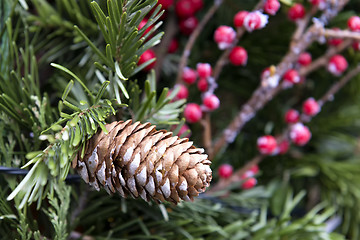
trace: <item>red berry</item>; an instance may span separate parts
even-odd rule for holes
[[[254,30],[264,28],[268,21],[268,16],[258,11],[254,11],[256,12],[252,12],[248,13],[244,19],[244,21],[243,25],[247,30],[247,31],[251,32]]]
[[[185,83],[191,84],[195,83],[195,82],[197,78],[197,72],[194,70],[188,67],[187,67],[183,70],[182,79]]]
[[[195,103],[191,103],[187,104],[184,110],[184,115],[187,122],[192,123],[198,122],[202,117],[202,113],[201,109],[199,105]]]
[[[276,149],[277,145],[276,139],[272,136],[271,135],[267,135],[265,136],[259,137],[257,141],[257,146],[260,153],[263,154],[269,155],[274,153]]]
[[[332,46],[336,46],[340,45],[343,41],[343,39],[339,38],[329,38],[327,42],[328,44]],[[336,31],[340,31],[340,29],[338,28],[332,28],[332,30]]]
[[[330,58],[328,66],[328,71],[332,73],[334,75],[338,76],[340,75],[348,68],[348,64],[346,59],[341,55],[334,55],[334,56]]]
[[[212,72],[212,68],[210,64],[208,63],[198,63],[197,66],[197,70],[199,77],[203,78],[207,78],[211,76]]]
[[[208,83],[206,79],[207,78],[200,78],[197,84],[197,88],[198,86],[199,91],[204,92],[208,90]]]
[[[320,107],[317,101],[313,98],[308,98],[303,104],[302,109],[303,113],[309,116],[314,116],[320,111]]]
[[[290,143],[286,140],[284,140],[278,144],[278,152],[281,156],[282,155],[287,153],[290,146]]]
[[[351,31],[356,31],[356,32],[360,31],[360,17],[356,16],[353,16],[349,18],[347,23],[348,27]]]
[[[247,52],[244,48],[239,46],[235,46],[231,51],[229,57],[229,59],[232,64],[236,66],[241,66],[239,65],[245,66],[247,62],[248,58]]]
[[[306,144],[311,138],[311,133],[308,127],[304,126],[302,123],[298,123],[294,125],[293,125],[290,130],[290,138],[293,143],[297,145],[302,146]]]
[[[236,33],[234,29],[228,26],[226,26],[222,25],[217,28],[214,34],[214,39],[215,41],[218,45],[219,49],[223,50],[230,47],[235,39],[236,35]]]
[[[288,13],[288,17],[290,20],[295,21],[301,19],[305,16],[306,10],[305,12],[305,8],[302,4],[298,3],[296,3],[289,9]]]
[[[175,39],[172,39],[168,48],[168,53],[172,53],[176,52],[179,46],[179,42]]]
[[[300,77],[297,71],[293,69],[288,70],[286,73],[285,73],[283,77],[284,81],[294,84],[299,83],[300,81]]]
[[[236,27],[242,27],[244,22],[245,17],[247,16],[249,12],[245,11],[240,11],[234,16],[234,20],[233,20],[235,28]]]
[[[179,26],[180,30],[181,33],[185,35],[189,35],[194,31],[198,24],[198,21],[196,17],[192,16],[185,19],[180,20]]]
[[[148,62],[150,60],[155,58],[156,56],[154,51],[150,49],[146,50],[140,57],[138,63],[139,66],[146,62]],[[145,71],[149,71],[155,66],[156,62],[155,60],[154,62],[150,64],[144,68]]]
[[[140,30],[147,24],[148,20],[144,18],[140,23],[138,27],[138,30]],[[150,27],[148,27],[144,32],[142,35],[143,38],[152,28],[152,26]]]
[[[158,0],[158,4],[161,4],[162,5],[162,9],[166,9],[165,10],[169,8],[169,7],[173,5],[174,1],[175,0]]]
[[[245,190],[253,188],[257,183],[257,180],[255,178],[251,177],[252,178],[249,178],[245,181],[242,183],[241,188]]]
[[[220,165],[220,166],[218,170],[218,173],[220,178],[226,179],[232,176],[233,172],[233,167],[229,164],[224,164]]]
[[[192,5],[195,10],[195,12],[196,12],[202,9],[204,4],[203,1],[204,0],[190,0],[192,1]]]
[[[304,53],[301,53],[298,59],[298,63],[303,66],[307,66],[308,65],[312,62],[312,58],[311,54],[307,52],[302,52]]]
[[[275,15],[278,10],[279,10],[280,6],[280,4],[278,0],[266,0],[266,1],[263,8],[265,12],[266,13],[271,15]]]
[[[255,175],[259,172],[259,168],[258,165],[253,165],[249,170],[249,172],[250,172],[254,173],[252,174]]]
[[[352,45],[353,49],[356,51],[360,51],[360,41],[354,41]]]
[[[203,100],[203,103],[205,107],[209,110],[214,110],[218,108],[220,104],[220,101],[216,95],[212,94],[206,94],[206,95]]]
[[[198,21],[196,17],[194,16],[192,16],[185,19],[181,19],[179,23],[179,28],[181,33],[187,36],[191,34],[194,31],[198,24]]]
[[[194,9],[192,0],[180,0],[176,3],[175,10],[176,10],[176,14],[181,18],[186,18],[194,15],[195,13],[195,7]]]
[[[177,100],[183,99],[187,99],[189,94],[187,87],[181,84],[177,84],[175,87],[175,88],[179,87],[180,88],[175,98]]]
[[[290,123],[290,124],[298,122],[300,118],[300,115],[298,111],[293,109],[291,109],[287,111],[285,115],[285,121],[286,123]]]

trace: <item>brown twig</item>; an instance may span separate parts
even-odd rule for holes
[[[159,81],[161,73],[162,65],[163,62],[167,53],[168,53],[168,49],[170,45],[172,40],[177,33],[178,29],[177,27],[176,16],[173,12],[174,11],[170,11],[168,15],[166,26],[164,32],[166,33],[159,46],[157,47],[156,52],[156,61],[155,70],[157,82]]]
[[[342,30],[324,29],[319,29],[319,34],[327,38],[335,38],[350,39],[360,41],[360,33],[358,32],[354,32],[347,30]]]
[[[343,77],[337,82],[333,84],[331,88],[317,101],[321,108],[321,106],[328,101],[331,101],[334,97],[335,94],[346,84],[353,78],[360,73],[360,65],[358,65],[358,66],[350,71]]]
[[[326,53],[322,56],[313,61],[311,64],[305,67],[300,68],[299,72],[300,76],[305,76],[318,69],[321,67],[325,66],[328,62],[330,58],[336,54],[341,52],[345,49],[351,45],[352,41],[350,40],[346,40],[338,46],[336,47],[329,48]]]
[[[220,6],[222,4],[223,0],[215,0],[213,5],[208,11],[195,29],[190,36],[187,42],[181,57],[178,69],[178,73],[176,79],[176,84],[182,83],[181,82],[181,76],[184,68],[186,67],[188,59],[190,55],[192,48],[196,41],[198,37],[207,23],[209,21]]]

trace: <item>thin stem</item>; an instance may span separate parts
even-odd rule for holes
[[[192,48],[194,45],[198,37],[202,31],[205,26],[212,17],[217,10],[219,8],[223,1],[221,0],[215,0],[213,5],[208,11],[195,29],[190,36],[187,42],[180,61],[178,69],[178,73],[176,79],[176,84],[178,84],[182,82],[181,78],[183,70],[186,67],[188,59],[190,55]]]
[[[171,11],[167,20],[167,23],[165,29],[165,33],[164,37],[161,42],[161,43],[157,48],[156,56],[155,74],[157,82],[159,81],[161,74],[161,70],[163,66],[163,62],[165,58],[172,40],[177,33],[178,30],[177,25],[176,18],[175,14]]]

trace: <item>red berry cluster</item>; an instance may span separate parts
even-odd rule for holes
[[[178,2],[177,0],[175,7],[176,13],[179,19],[179,27],[182,34],[186,35],[190,35],[198,25],[198,20],[195,15],[197,12],[203,8],[203,0],[179,0]]]
[[[188,123],[195,123],[199,121],[202,117],[202,111],[212,111],[217,109],[220,105],[220,101],[218,97],[213,93],[208,91],[209,85],[209,80],[211,79],[212,71],[212,66],[208,63],[197,63],[196,70],[186,67],[183,71],[182,76],[182,80],[189,85],[193,84],[198,80],[197,86],[199,91],[203,93],[202,100],[202,105],[197,104],[195,103],[191,103],[187,104],[184,111],[184,115]],[[180,85],[180,90],[175,98],[180,99],[187,98],[188,94],[182,94],[182,92],[188,93],[187,87],[183,85]]]

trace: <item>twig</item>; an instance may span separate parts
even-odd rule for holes
[[[162,64],[168,51],[169,46],[170,46],[172,40],[177,33],[178,29],[177,27],[176,18],[176,17],[172,10],[170,13],[169,11],[169,16],[167,19],[167,23],[165,29],[165,35],[157,49],[156,56],[156,62],[155,69],[157,83],[159,81],[161,73]]]
[[[295,45],[300,39],[309,23],[311,19],[316,13],[318,9],[316,6],[313,6],[311,10],[304,18],[299,20],[296,22],[297,26],[297,27],[292,37],[292,39],[290,45],[291,47]]]
[[[327,38],[335,38],[350,39],[360,41],[360,33],[358,32],[354,32],[347,30],[342,30],[324,29],[319,29],[319,34]]]
[[[349,72],[342,78],[339,81],[332,85],[332,87],[317,101],[321,108],[321,106],[328,101],[331,101],[336,93],[346,84],[353,78],[360,73],[360,65],[357,66],[357,67],[353,69]]]
[[[300,76],[305,76],[316,70],[321,67],[325,66],[328,62],[330,58],[336,54],[341,52],[345,49],[351,45],[352,41],[350,40],[346,40],[338,46],[336,47],[329,48],[326,53],[322,56],[313,61],[311,64],[305,67],[300,68],[299,73]]]
[[[208,11],[195,29],[190,36],[187,42],[182,55],[181,58],[178,69],[178,73],[176,79],[176,84],[178,84],[182,82],[181,78],[184,67],[185,68],[193,46],[198,37],[207,23],[209,21],[220,6],[222,4],[223,0],[214,0],[214,4]]]
[[[211,138],[212,140],[211,126],[211,122],[210,115],[207,111],[206,113],[205,111],[203,119],[201,121],[202,126],[204,130],[203,133],[203,143],[207,153],[210,155],[212,155],[212,143]]]

